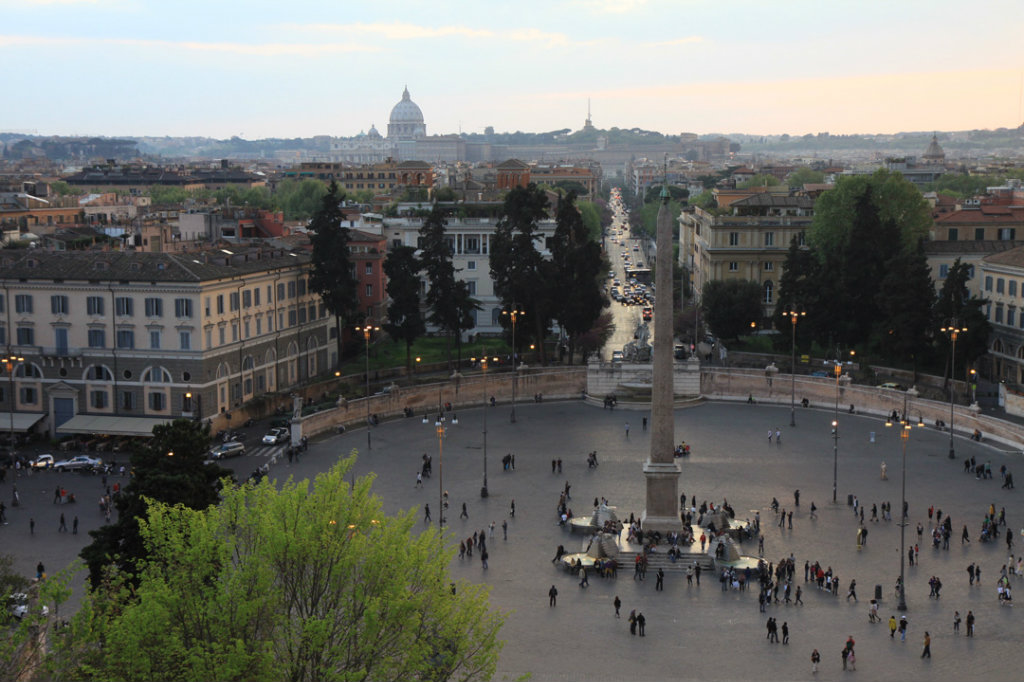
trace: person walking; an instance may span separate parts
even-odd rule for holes
[[[424,518],[423,520],[425,524],[431,521],[431,514],[429,504],[424,504]]]
[[[617,594],[614,599],[613,604],[615,611],[615,617],[620,619],[620,613],[621,601]]]
[[[42,580],[45,574],[45,569],[44,565],[41,560],[37,565],[37,580]]]
[[[788,622],[784,621],[781,629],[782,631],[782,641],[783,645],[788,645],[789,633]]]
[[[930,635],[927,630],[924,634],[924,645],[922,653],[920,658],[931,658],[930,648],[930,644],[931,640]]]
[[[485,549],[481,551],[481,556],[482,566],[484,569],[488,569],[488,557],[489,557],[488,553]]]
[[[72,528],[72,534],[77,535],[78,533],[79,519],[77,515],[75,515],[73,519]]]
[[[468,519],[468,515],[466,503],[464,502],[463,501],[461,509],[460,518],[464,518]]]
[[[800,504],[799,502],[800,498],[800,492],[797,488],[794,492],[794,506],[799,508]]]
[[[640,637],[645,637],[645,630],[646,620],[641,611],[636,618],[637,625],[639,632]]]
[[[794,605],[798,604],[803,606],[802,595],[802,586],[797,585],[795,594]]]
[[[959,611],[955,611],[953,621],[953,628],[954,634],[960,634],[960,629],[961,617]]]
[[[659,567],[658,571],[656,575],[656,585],[655,587],[656,591],[663,591],[664,577],[664,573],[663,568]]]
[[[890,638],[893,639],[895,634],[897,630],[898,625],[895,616],[891,614],[889,621]]]
[[[510,517],[514,518],[515,516],[515,500],[516,499],[512,498],[510,506],[510,511],[509,513]]]
[[[580,580],[579,587],[589,587],[589,582],[586,567],[581,564],[579,571],[580,576]]]
[[[34,535],[34,530],[35,524],[34,517],[30,517],[30,535]]]
[[[811,654],[812,670],[812,674],[816,674],[818,671],[818,665],[820,661],[820,654],[817,649],[814,649]]]
[[[63,512],[61,512],[59,520],[59,525],[58,532],[67,532],[67,528],[65,516]]]
[[[642,430],[645,431],[647,430],[647,423],[648,421],[646,416],[645,415],[642,419]]]
[[[503,534],[503,540],[507,541],[507,529],[508,527],[507,520],[503,520],[502,526]]]
[[[966,636],[971,637],[975,636],[974,635],[975,617],[973,611],[969,610],[966,619],[967,632]]]
[[[852,597],[855,602],[857,602],[856,587],[856,579],[851,579],[849,586],[849,590],[845,600],[848,601]]]
[[[842,668],[845,672],[848,668],[848,660],[850,653],[850,651],[844,647],[841,652],[842,662]]]
[[[628,439],[629,436],[630,426],[628,422],[626,422],[625,425],[625,437]]]
[[[631,635],[635,636],[637,631],[637,620],[636,613],[635,609],[631,611],[628,617],[629,626]]]
[[[556,585],[552,585],[549,591],[549,607],[556,607],[556,600],[558,592],[555,586]]]
[[[899,631],[901,638],[901,642],[905,642],[908,625],[908,620],[907,622],[906,616],[901,616],[899,624]]]

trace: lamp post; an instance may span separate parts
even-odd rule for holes
[[[899,512],[900,516],[900,577],[898,610],[903,611],[908,610],[905,591],[905,560],[906,555],[905,534],[907,519],[904,515],[906,482],[906,454],[911,425],[904,414],[904,419],[894,423],[900,426],[900,432],[899,436],[902,444],[901,471],[901,503]],[[890,427],[895,424],[888,419],[885,426]],[[919,421],[918,426],[923,426],[923,422]]]
[[[790,426],[795,428],[795,371],[796,367],[795,358],[795,330],[800,317],[806,316],[806,311],[797,311],[795,308],[791,310],[783,312],[783,315],[789,316],[792,328],[791,345],[792,361],[791,370],[791,419]]]
[[[969,371],[969,386],[971,393],[971,404],[974,405],[977,403],[976,398],[977,372],[972,367]]]
[[[480,493],[481,498],[486,498],[489,496],[487,472],[487,378],[488,358],[485,350],[483,355],[480,360],[483,378],[483,401],[484,405],[483,416],[483,481]],[[471,358],[473,362],[477,359]]]
[[[834,419],[832,423],[832,432],[834,444],[833,489],[833,503],[837,503],[837,478],[838,456],[838,416],[840,379],[842,372],[842,364],[838,359],[835,363],[834,368],[836,379],[835,408]]]
[[[362,327],[356,327],[355,330],[363,333],[364,337],[365,359],[365,375],[366,391],[365,395],[366,409],[367,444],[368,450],[372,449],[371,438],[370,406],[369,371],[369,344],[372,332],[380,331],[380,327],[374,326],[368,319]]]
[[[525,312],[518,309],[517,305],[513,302],[511,311],[502,311],[502,315],[508,316],[512,324],[512,362],[513,368],[512,397],[512,403],[510,421],[512,423],[516,423],[516,415],[515,411],[518,374],[516,346],[515,341],[515,330],[518,317],[525,315]]]
[[[9,376],[9,448],[12,455],[14,452],[14,421],[13,416],[16,403],[13,377],[13,373],[18,365],[25,361],[24,357],[10,354],[0,360]]]
[[[446,431],[443,414],[439,414],[435,423],[436,431],[438,438],[439,464],[439,484],[438,525],[439,531],[443,531],[445,520],[444,493],[443,478],[443,441]]]
[[[954,410],[955,388],[955,351],[956,341],[959,334],[967,331],[967,326],[959,326],[956,318],[951,318],[946,326],[941,328],[942,333],[948,335],[951,340],[950,392],[950,417],[949,432],[950,432],[948,457],[955,460],[954,437]]]

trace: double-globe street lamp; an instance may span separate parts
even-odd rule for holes
[[[837,484],[839,424],[838,426],[839,403],[841,384],[849,382],[849,376],[845,376],[846,382],[843,381],[844,377],[842,373],[843,362],[841,354],[837,348],[834,363],[834,371],[836,379],[835,408],[834,419],[832,423],[832,434],[834,442],[833,491],[833,503],[837,503]],[[850,351],[851,358],[855,353],[855,351]]]
[[[950,319],[946,325],[941,328],[941,332],[949,336],[951,343],[950,385],[949,387],[950,399],[949,448],[948,457],[955,460],[954,437],[954,411],[955,389],[955,353],[956,341],[959,334],[967,331],[967,326],[959,324],[955,317]]]
[[[483,481],[480,494],[483,499],[489,497],[487,470],[487,414],[488,408],[487,375],[488,363],[490,359],[486,355],[486,350],[485,354],[479,359],[483,377],[483,437]],[[476,362],[477,358],[471,358],[471,362]],[[497,361],[497,356],[492,360]]]
[[[366,413],[367,444],[368,450],[372,449],[371,438],[370,399],[369,358],[369,345],[372,333],[380,330],[380,326],[373,326],[370,320],[366,320],[363,326],[356,326],[355,330],[362,333],[364,337],[365,359],[365,381],[366,389],[365,393]]]
[[[791,368],[791,419],[790,426],[795,427],[795,374],[796,369],[795,340],[795,333],[797,324],[800,318],[806,316],[806,311],[799,311],[794,308],[781,314],[785,316],[789,316],[792,328],[791,345],[792,361]]]
[[[906,505],[906,454],[909,435],[912,428],[911,424],[906,417],[906,409],[904,409],[904,418],[895,422],[891,420],[886,420],[886,426],[890,427],[897,424],[901,427],[899,435],[902,445],[901,503],[899,512],[900,516],[900,569],[898,610],[907,611],[906,594],[905,567],[906,556],[905,531],[908,520],[904,512]],[[923,427],[923,423],[920,419],[916,426]]]
[[[512,326],[512,359],[513,371],[512,394],[512,403],[510,421],[512,423],[516,423],[516,414],[515,410],[516,404],[516,397],[518,378],[517,353],[515,338],[515,332],[517,320],[520,316],[524,316],[526,313],[518,308],[517,304],[513,302],[511,310],[502,311],[501,315],[506,316],[510,319]]]

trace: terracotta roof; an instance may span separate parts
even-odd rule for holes
[[[815,202],[811,197],[800,195],[790,195],[790,196],[768,193],[761,193],[751,196],[731,202],[730,206],[735,207],[746,207],[769,208],[781,207],[792,208],[813,209]]]
[[[961,254],[995,254],[1024,245],[1024,240],[965,240],[959,241],[938,240],[924,242],[923,249],[926,256],[945,256]]]
[[[1017,247],[1005,251],[987,256],[983,259],[985,263],[1018,267],[1024,267],[1024,247]]]
[[[959,224],[966,223],[992,223],[990,224],[1024,222],[1024,209],[1020,209],[998,206],[992,206],[979,209],[968,209],[955,211],[935,218],[935,224],[955,223]]]
[[[498,169],[511,170],[516,170],[529,169],[529,164],[514,158],[512,159],[508,159],[497,166]]]

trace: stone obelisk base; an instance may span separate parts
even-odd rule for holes
[[[642,528],[646,531],[659,531],[663,533],[682,530],[682,523],[677,511],[680,505],[676,499],[680,469],[675,462],[656,462],[646,461],[643,470],[646,480],[646,505],[641,517]]]

